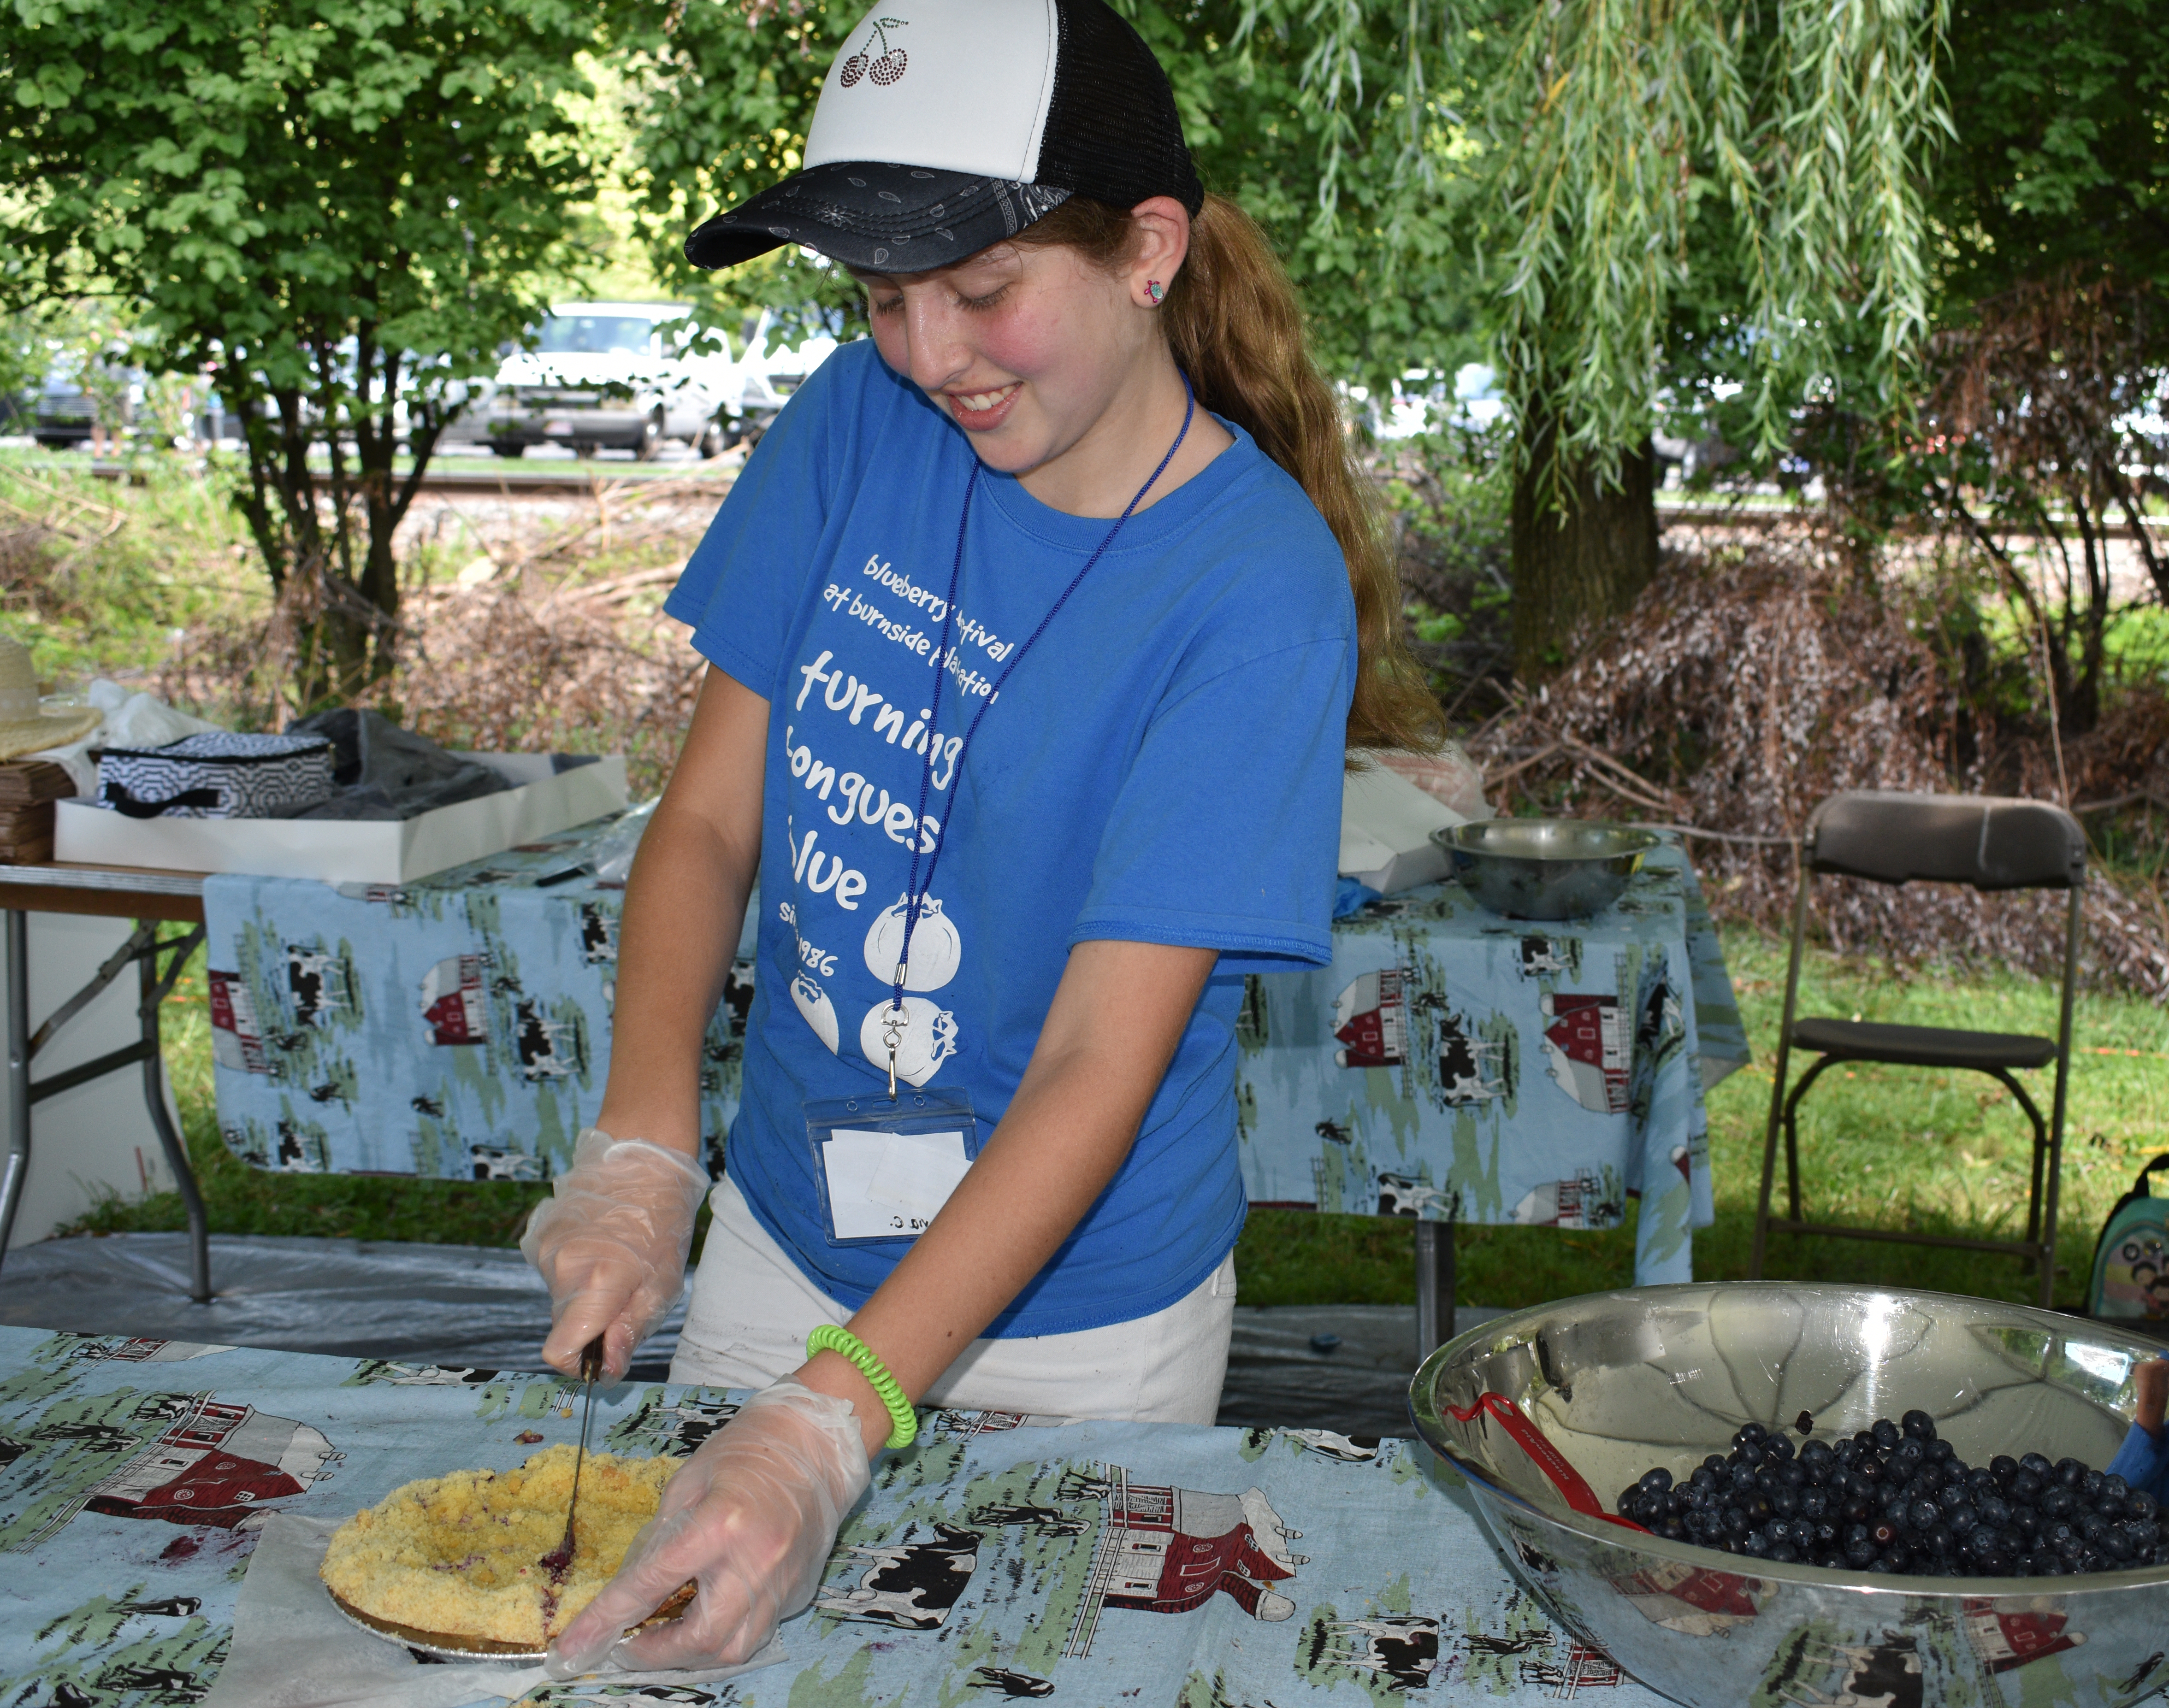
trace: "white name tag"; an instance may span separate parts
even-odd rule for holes
[[[909,1134],[838,1128],[830,1130],[820,1147],[834,1237],[842,1240],[911,1238],[925,1230],[971,1167],[962,1131]]]

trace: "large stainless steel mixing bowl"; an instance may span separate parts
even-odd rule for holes
[[[1508,1399],[1591,1484],[1607,1512],[1622,1488],[1655,1465],[1683,1476],[1751,1419],[1774,1429],[1810,1413],[1817,1437],[1834,1437],[1921,1407],[1969,1463],[2033,1449],[2105,1467],[2129,1429],[2135,1362],[2163,1351],[2157,1344],[2073,1317],[1970,1298],[1854,1287],[1762,1283],[1642,1288],[1560,1301],[1489,1322],[1426,1359],[1411,1386],[1411,1414],[1423,1438],[1463,1472],[1499,1553],[1560,1621],[1652,1689],[1694,1708],[1832,1708],[1832,1705],[2132,1705],[2169,1684],[2169,1567],[2032,1580],[1893,1578],[1756,1561],[1636,1533],[1574,1512],[1521,1448],[1480,1408],[1458,1419],[1487,1391]]]
[[[1649,831],[1590,821],[1507,818],[1453,826],[1432,833],[1432,839],[1445,851],[1456,877],[1481,907],[1510,918],[1559,921],[1594,914],[1613,904],[1660,838]]]

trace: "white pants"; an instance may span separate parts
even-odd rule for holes
[[[1232,1253],[1212,1275],[1175,1304],[1140,1319],[1070,1333],[974,1341],[923,1398],[929,1407],[1021,1413],[1046,1423],[1101,1418],[1210,1424],[1215,1420],[1228,1351],[1237,1284]],[[853,1312],[810,1283],[755,1218],[734,1182],[725,1179],[710,1195],[713,1214],[670,1374],[672,1382],[756,1389],[796,1371],[806,1360],[805,1338],[818,1324],[845,1324]]]

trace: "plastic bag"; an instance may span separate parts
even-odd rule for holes
[[[632,806],[620,817],[612,828],[593,845],[591,869],[596,881],[621,884],[626,881],[641,840],[659,801],[659,797]]]
[[[1497,816],[1484,797],[1482,772],[1458,742],[1448,741],[1436,755],[1392,750],[1368,755],[1468,821],[1487,820]]]

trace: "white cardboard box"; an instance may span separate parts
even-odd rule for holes
[[[1373,764],[1346,774],[1338,871],[1387,896],[1444,878],[1450,865],[1446,853],[1429,839],[1432,831],[1468,821],[1388,769]]]
[[[622,809],[629,799],[626,762],[621,754],[554,774],[550,755],[462,753],[502,773],[515,787],[396,822],[169,818],[137,819],[77,800],[57,801],[55,859],[67,862],[314,879],[334,882],[399,883],[431,875]]]

